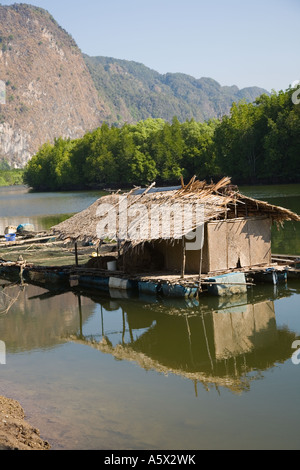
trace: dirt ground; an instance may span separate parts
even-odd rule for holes
[[[0,450],[49,450],[50,446],[49,443],[41,439],[39,431],[26,422],[24,411],[20,404],[16,401],[0,396]]]

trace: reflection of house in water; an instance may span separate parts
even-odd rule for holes
[[[255,303],[247,303],[247,297],[243,297],[227,305],[203,305],[190,311],[188,309],[178,310],[172,311],[168,305],[158,304],[153,305],[134,302],[119,301],[119,307],[123,314],[123,320],[119,330],[121,339],[118,344],[113,345],[113,340],[105,330],[106,321],[104,312],[102,337],[98,341],[87,337],[71,337],[75,341],[83,342],[105,353],[111,354],[118,360],[134,361],[142,368],[166,374],[172,373],[193,380],[197,392],[197,384],[201,382],[206,389],[211,385],[229,388],[231,391],[239,393],[248,389],[251,381],[261,377],[261,372],[291,357],[291,345],[295,335],[287,330],[277,329],[273,301],[268,300]]]
[[[265,348],[273,344],[278,338],[275,315],[274,304],[271,300],[261,303],[244,305],[236,307],[228,307],[224,310],[220,312],[212,312],[212,318],[214,337],[214,346],[216,359],[223,359],[232,357],[251,352],[255,350]]]
[[[98,291],[82,294],[64,291],[58,296],[56,291],[50,292],[35,286],[14,286],[10,287],[0,284],[0,294],[9,292],[10,297],[19,293],[17,302],[11,305],[8,315],[0,316],[1,341],[5,341],[8,353],[52,347],[70,340],[88,345],[104,353],[110,354],[119,360],[133,361],[146,370],[153,370],[163,374],[173,374],[192,380],[197,394],[197,384],[202,384],[207,390],[211,386],[227,388],[237,394],[249,389],[251,381],[260,378],[262,372],[290,358],[292,353],[291,345],[296,335],[286,329],[277,327],[271,291],[260,297],[255,293],[256,300],[249,301],[248,295],[231,298],[227,302],[223,299],[210,297],[202,302],[192,304],[190,299],[166,299],[149,302],[148,298],[139,297],[131,300],[122,297],[119,291],[109,296],[104,294],[100,297]],[[86,322],[96,311],[101,314],[101,322],[93,324],[93,336],[84,335]],[[288,296],[289,292],[287,288],[281,295]]]

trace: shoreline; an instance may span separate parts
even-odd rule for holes
[[[39,430],[30,425],[26,420],[25,412],[19,402],[15,400],[1,396],[0,397],[0,450],[50,450],[50,444],[41,438]]]

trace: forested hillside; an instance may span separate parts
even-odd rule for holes
[[[53,145],[46,143],[32,159],[25,169],[25,182],[37,190],[65,190],[73,188],[106,187],[125,187],[135,185],[145,185],[153,181],[159,184],[178,184],[181,175],[187,179],[195,175],[201,179],[217,178],[224,175],[231,176],[236,183],[285,182],[300,181],[300,105],[294,104],[291,98],[294,90],[290,89],[285,92],[274,93],[270,96],[264,94],[253,103],[241,102],[232,106],[230,115],[220,120],[210,120],[203,123],[193,119],[180,123],[176,116],[171,123],[161,119],[149,119],[133,124],[127,124],[120,128],[104,124],[93,132],[89,132],[81,139],[74,140],[58,138]]]
[[[216,81],[211,78],[202,78],[198,79],[182,73],[169,73],[162,75],[140,63],[104,57],[91,57],[83,55],[101,99],[111,111],[108,122],[112,124],[121,125],[125,123],[132,123],[149,118],[161,118],[170,122],[175,115],[180,122],[193,118],[197,121],[203,121],[213,118],[219,118],[229,113],[233,102],[245,99],[248,103],[253,101],[267,90],[256,87],[250,87],[239,90],[237,86],[222,86]]]

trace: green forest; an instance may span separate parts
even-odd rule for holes
[[[156,180],[157,185],[179,184],[181,174],[186,181],[195,174],[199,179],[214,180],[225,175],[231,177],[236,184],[283,183],[300,181],[300,107],[292,98],[298,91],[290,88],[286,91],[274,92],[270,95],[263,94],[252,103],[241,102],[233,104],[229,115],[219,120],[214,119],[204,122],[196,122],[193,118],[181,123],[175,116],[171,123],[161,119],[150,118],[134,124],[126,124],[121,127],[109,126],[106,122],[92,132],[88,132],[82,138],[74,140],[59,138],[53,144],[45,143],[24,169],[24,182],[36,190],[60,190],[117,187],[123,188],[135,185],[145,185]]]
[[[150,118],[161,118],[167,121],[171,121],[173,116],[177,116],[180,123],[192,118],[201,122],[228,114],[233,102],[237,102],[243,99],[247,102],[252,102],[263,93],[268,91],[258,87],[249,87],[240,89],[236,86],[222,86],[212,78],[204,77],[197,79],[189,75],[181,73],[168,73],[163,75],[140,63],[106,57],[90,57],[84,54],[83,56],[101,100],[105,102],[111,113],[106,122],[119,126],[128,122],[132,123]]]
[[[23,170],[17,169],[11,169],[10,165],[4,160],[0,160],[0,187],[3,186],[7,186],[18,185],[23,183]]]

